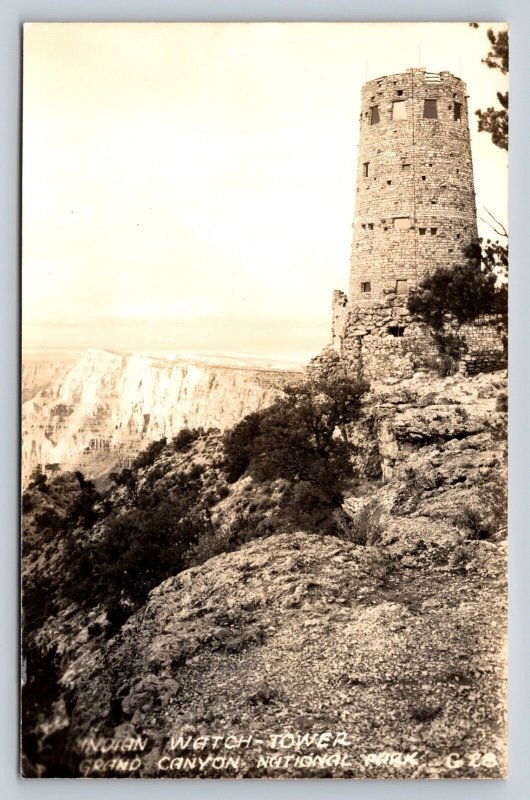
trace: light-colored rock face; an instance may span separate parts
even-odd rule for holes
[[[42,391],[46,393],[49,387],[53,385],[57,380],[63,378],[75,363],[75,358],[71,358],[59,357],[54,359],[50,356],[42,358],[36,357],[24,358],[22,366],[21,387],[22,402],[26,402],[34,397]]]
[[[235,424],[244,416],[271,403],[284,383],[295,377],[296,373],[211,366],[190,362],[159,359],[137,354],[125,355],[99,350],[89,350],[67,370],[63,369],[51,384],[22,405],[22,466],[24,483],[38,463],[43,466],[57,464],[63,469],[81,469],[90,477],[97,477],[115,466],[125,465],[150,441],[173,436],[183,427],[226,428]]]

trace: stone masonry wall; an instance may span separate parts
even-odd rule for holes
[[[427,327],[412,318],[404,303],[391,308],[383,306],[349,311],[345,319],[341,318],[341,325],[333,340],[333,348],[350,363],[354,371],[360,371],[370,380],[384,377],[409,378],[418,370],[431,368],[439,357],[437,346]],[[462,325],[458,332],[463,338],[467,352],[462,356],[460,371],[466,374],[492,371],[507,367],[507,354],[501,326],[497,318],[491,317],[473,323]]]
[[[365,307],[390,301],[398,294],[410,291],[428,273],[442,265],[450,265],[464,261],[463,248],[477,238],[476,213],[465,83],[448,72],[431,74],[424,69],[411,69],[406,72],[370,81],[363,87],[362,94],[356,202],[351,261],[350,305]]]

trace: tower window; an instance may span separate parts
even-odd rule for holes
[[[363,165],[363,173],[364,177],[368,177],[369,173],[369,162],[364,162]]]
[[[454,116],[454,120],[458,122],[461,118],[461,103],[455,102],[453,108]]]
[[[402,96],[403,94],[403,90],[401,89],[396,91],[398,96]]]
[[[436,235],[437,233],[437,228],[435,227],[431,227],[430,230],[431,235]]]
[[[370,124],[373,125],[379,123],[380,119],[379,110],[379,105],[375,105],[370,108]]]
[[[424,105],[423,118],[438,119],[437,108],[437,103],[436,99],[424,99]]]
[[[410,217],[397,217],[393,219],[393,225],[394,229],[399,230],[406,230],[410,229]]]
[[[391,185],[392,183],[392,181],[391,180],[387,180],[387,185]]]
[[[419,230],[419,235],[426,235],[426,228],[424,227],[420,227]]]
[[[370,293],[371,291],[371,284],[370,280],[365,282],[361,282],[361,292],[364,293]]]
[[[401,100],[399,101],[394,101],[392,107],[392,120],[407,120],[406,106],[405,101]]]
[[[395,325],[397,326],[391,326],[387,328],[387,333],[392,336],[397,337],[402,337],[404,333],[404,328],[401,326]]]
[[[403,295],[407,294],[408,290],[408,281],[405,279],[399,279],[397,280],[396,281],[396,293],[399,295]]]
[[[426,180],[426,176],[424,175],[421,176],[422,181],[425,181]]]
[[[402,163],[402,171],[405,172],[410,171],[410,169],[411,165],[408,163]]]
[[[373,230],[374,228],[374,224],[372,223],[368,223],[367,226],[369,230]]]

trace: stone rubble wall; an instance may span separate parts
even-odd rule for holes
[[[376,379],[384,377],[409,378],[418,370],[431,368],[439,357],[438,348],[428,328],[412,318],[404,304],[391,307],[383,306],[348,310],[347,306],[339,305],[334,316],[334,333],[332,343],[333,349],[352,365],[352,369],[361,371],[367,379]],[[506,345],[498,317],[488,317],[473,323],[462,325],[457,333],[463,338],[467,352],[461,357],[460,372],[469,375],[506,368],[507,364]]]

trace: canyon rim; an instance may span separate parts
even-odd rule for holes
[[[505,24],[233,24],[29,24],[24,32],[22,423],[22,533],[21,774],[28,778],[499,778],[507,775],[507,234],[508,33]]]

